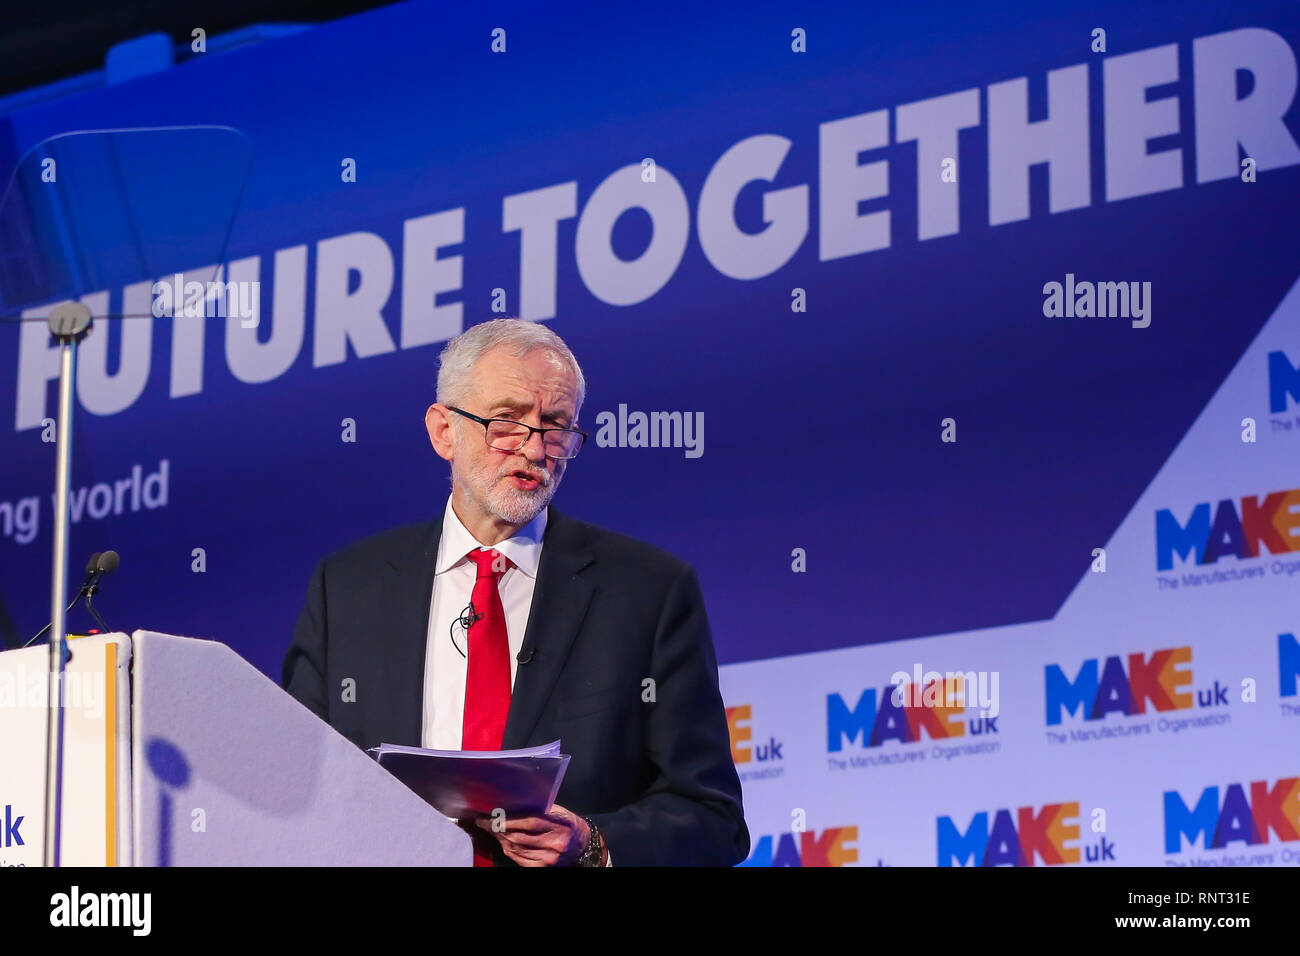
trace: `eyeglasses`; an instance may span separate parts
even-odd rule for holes
[[[484,426],[486,442],[491,449],[506,452],[518,452],[530,441],[533,433],[541,433],[545,457],[555,460],[568,460],[576,457],[588,436],[584,430],[573,428],[551,427],[537,428],[518,421],[502,419],[485,419],[453,406],[447,406],[451,410]]]

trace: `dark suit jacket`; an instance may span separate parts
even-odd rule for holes
[[[559,738],[572,758],[556,802],[592,818],[605,834],[614,865],[736,864],[749,854],[749,840],[718,682],[716,658],[698,579],[691,566],[649,544],[567,517],[551,507],[521,656],[532,660],[518,665],[502,749],[540,745]],[[435,521],[398,528],[367,538],[319,562],[310,583],[305,604],[283,665],[283,686],[297,699],[362,749],[384,743],[421,745],[424,671],[430,605],[442,515]],[[355,702],[343,702],[342,681],[355,680]],[[644,679],[653,678],[653,702],[643,700]]]

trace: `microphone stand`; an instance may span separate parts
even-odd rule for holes
[[[64,718],[63,705],[63,681],[66,658],[66,630],[65,609],[69,539],[69,501],[72,440],[73,398],[75,381],[77,345],[91,329],[90,309],[78,302],[66,302],[53,309],[48,320],[49,329],[60,347],[60,370],[56,448],[56,473],[52,580],[51,587],[51,634],[49,644],[49,697],[47,715],[47,751],[46,756],[43,867],[60,866]]]

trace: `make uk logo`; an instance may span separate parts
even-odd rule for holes
[[[1116,845],[1104,835],[1104,812],[1094,810],[1092,828],[1097,839],[1084,843],[1080,821],[1080,802],[1075,801],[1033,806],[977,811],[963,827],[958,821],[966,817],[941,816],[937,818],[936,833],[937,865],[941,867],[962,866],[1021,866],[1117,862]]]
[[[858,862],[858,826],[850,825],[827,828],[821,831],[800,831],[763,835],[757,839],[749,857],[738,865],[744,867],[841,867]]]
[[[1283,716],[1300,717],[1300,703],[1289,700],[1300,695],[1300,641],[1293,633],[1280,633],[1277,639],[1278,659],[1279,693]]]
[[[1292,363],[1287,353],[1281,350],[1276,350],[1268,353],[1268,380],[1269,412],[1274,415],[1283,415],[1300,411],[1296,406],[1300,406],[1300,363]],[[1293,421],[1280,420],[1285,423],[1283,428],[1275,427],[1275,431],[1291,431],[1300,425],[1300,416]]]
[[[0,846],[7,848],[24,846],[25,842],[21,833],[21,829],[25,816],[15,813],[14,808],[11,804],[6,804],[3,813],[3,825],[0,829]]]
[[[26,846],[23,836],[22,826],[25,819],[24,815],[17,812],[12,804],[6,803],[0,813],[0,849],[14,849]],[[19,867],[27,864],[11,862],[0,855],[0,867]]]
[[[1169,507],[1158,510],[1155,517],[1156,565],[1159,572],[1210,566],[1227,557],[1243,560],[1258,558],[1266,555],[1283,556],[1300,549],[1300,489],[1274,491],[1264,495],[1247,495],[1239,500],[1224,498],[1215,502],[1203,501],[1177,511]],[[1223,578],[1263,577],[1267,569],[1258,567],[1237,569]],[[1184,574],[1183,584],[1213,583],[1201,580],[1206,575]],[[1285,573],[1286,562],[1277,561],[1272,573]]]
[[[732,757],[742,781],[779,778],[784,775],[783,758],[783,741],[769,734],[759,740],[754,739],[753,706],[749,704],[739,704],[726,708],[726,713]]]
[[[899,672],[884,688],[864,687],[852,706],[838,692],[826,695],[828,769],[832,771],[930,761],[947,761],[957,757],[993,753],[1000,749],[997,707],[979,708],[979,700],[994,700],[997,694],[987,694],[990,683],[996,688],[996,681],[972,672],[938,675],[929,671],[920,682],[908,680],[905,672]]]
[[[1153,732],[1174,733],[1231,723],[1229,685],[1216,680],[1196,688],[1190,645],[1144,653],[1140,652],[1084,660],[1071,678],[1067,669],[1057,662],[1045,665],[1045,717],[1048,728],[1061,727],[1060,731],[1047,730],[1048,743],[1061,744],[1146,735]],[[1156,719],[1144,721],[1131,720],[1149,713]]]
[[[1286,777],[1271,783],[1266,780],[1208,786],[1187,800],[1179,790],[1170,790],[1163,793],[1164,849],[1173,858],[1166,862],[1175,865],[1270,865],[1300,863],[1300,777]],[[1227,858],[1193,856],[1198,851],[1232,851]]]

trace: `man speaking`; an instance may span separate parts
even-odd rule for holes
[[[586,392],[583,374],[568,346],[548,327],[514,318],[477,324],[448,343],[440,357],[436,399],[424,419],[433,449],[451,465],[451,494],[440,519],[375,534],[319,562],[283,666],[283,685],[298,700],[363,749],[385,743],[468,750],[516,749],[560,740],[572,759],[553,808],[543,816],[509,818],[495,830],[484,820],[475,834],[475,865],[733,865],[748,856],[749,840],[717,677],[716,657],[697,576],[691,566],[655,547],[563,515],[550,505],[569,462],[579,454],[587,435],[576,426]]]

